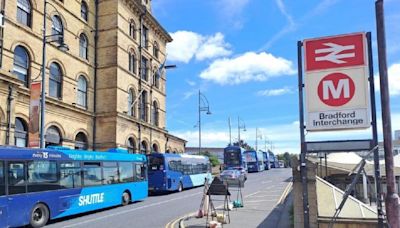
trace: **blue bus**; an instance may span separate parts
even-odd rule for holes
[[[263,171],[265,170],[263,156],[264,156],[262,152],[260,151],[245,151],[245,155],[248,168],[248,172],[258,172]]]
[[[186,188],[189,188],[204,185],[206,179],[211,182],[211,164],[208,157],[204,156],[181,154],[153,153],[148,155],[148,173],[149,191],[154,192],[179,191],[179,192]]]
[[[272,151],[268,151],[270,160],[270,167],[273,168],[278,168],[279,166],[278,160]]]
[[[224,149],[224,169],[237,169],[242,171],[247,172],[247,165],[244,153],[244,149],[238,146],[229,146],[225,148]]]
[[[269,153],[264,151],[262,151],[263,155],[263,158],[265,170],[269,170],[270,168]]]
[[[148,186],[146,174],[146,157],[142,155],[122,153],[122,150],[116,149],[109,152],[93,152],[74,150],[67,150],[66,148],[42,149],[0,147],[0,227],[15,227],[29,225],[36,228],[44,226],[49,220],[100,209],[118,205],[126,205],[133,201],[142,200],[148,196]]]

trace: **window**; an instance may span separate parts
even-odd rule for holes
[[[153,46],[153,54],[156,59],[160,58],[159,57],[159,48],[157,43],[155,42]]]
[[[62,44],[64,39],[63,29],[63,25],[61,20],[59,16],[56,15],[52,17],[52,35],[55,36],[55,41],[56,39],[59,44]]]
[[[88,6],[86,2],[84,1],[82,1],[81,6],[81,16],[87,23],[88,19]]]
[[[101,166],[99,162],[86,162],[84,163],[83,172],[83,180],[84,186],[91,186],[102,185],[102,171]]]
[[[156,69],[153,75],[153,85],[157,88],[161,87],[160,86],[160,74],[159,70]]]
[[[129,54],[129,71],[134,74],[136,74],[136,67],[137,69],[136,62],[136,56],[134,52],[132,50]]]
[[[135,174],[134,178],[136,182],[143,181],[147,179],[146,172],[146,166],[143,164],[142,163],[140,164],[136,163],[138,164],[135,164]]]
[[[77,188],[82,186],[81,174],[81,170],[80,163],[78,162],[64,162],[60,163],[60,187],[63,188]]]
[[[128,152],[131,153],[135,153],[136,148],[135,141],[132,137],[128,139],[128,143],[127,148],[128,146]]]
[[[104,182],[105,180],[104,184],[114,184],[119,182],[119,175],[117,162],[103,162],[103,166]]]
[[[146,154],[147,150],[147,143],[144,141],[142,141],[140,149],[140,153],[142,154]]]
[[[23,81],[25,86],[28,87],[29,77],[29,66],[30,62],[27,50],[23,47],[21,46],[17,46],[14,51],[14,64],[13,71],[19,80]]]
[[[27,147],[28,143],[27,138],[27,125],[22,119],[17,117],[15,120],[15,145],[18,147]]]
[[[119,165],[119,170],[120,174],[119,181],[121,183],[132,182],[134,181],[134,177],[133,172],[134,171],[133,167],[133,163],[125,162],[120,162]]]
[[[141,64],[141,79],[147,82],[148,80],[148,59],[144,57],[142,57]]]
[[[4,164],[1,160],[0,163],[0,196],[5,195],[5,179],[4,172],[5,174],[4,170],[5,166],[4,168]]]
[[[159,110],[158,105],[156,101],[153,102],[152,117],[152,124],[156,126],[160,125],[159,124]]]
[[[136,104],[133,103],[136,99],[133,89],[130,89],[128,95],[128,113],[126,113],[130,116],[135,116],[135,110]]]
[[[86,135],[82,132],[80,132],[76,135],[75,140],[75,149],[82,150],[87,150],[88,148],[88,141]]]
[[[26,191],[26,182],[25,163],[23,162],[9,162],[8,165],[8,193],[9,195],[25,193]]]
[[[85,34],[82,33],[80,36],[79,43],[79,55],[80,57],[85,59],[88,60],[88,40]]]
[[[136,39],[136,28],[135,24],[133,20],[131,20],[129,26],[129,34],[132,39]]]
[[[59,188],[57,173],[57,163],[54,161],[34,161],[28,163],[28,192],[34,192],[54,190]]]
[[[158,149],[158,145],[154,143],[152,147],[152,152],[159,152]]]
[[[17,3],[17,21],[22,24],[30,27],[31,25],[31,6],[29,0],[18,0]]]
[[[140,113],[140,119],[144,121],[147,121],[147,92],[145,91],[143,91],[141,96],[140,97],[140,102],[139,107],[140,105],[139,109]]]
[[[49,94],[51,97],[60,98],[61,98],[61,89],[62,75],[60,66],[56,63],[52,63],[50,66],[50,70],[49,89]]]
[[[58,128],[54,126],[51,126],[47,129],[45,137],[46,147],[49,146],[60,146],[61,144],[61,134]]]
[[[164,164],[164,158],[162,157],[150,156],[149,159],[149,171],[163,171],[165,169]]]
[[[142,31],[142,39],[141,46],[147,49],[148,47],[148,28],[144,26],[141,28],[143,28]]]
[[[77,104],[80,106],[87,108],[87,81],[85,77],[81,75],[78,79],[77,98]]]

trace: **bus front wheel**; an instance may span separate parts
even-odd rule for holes
[[[179,181],[178,192],[182,192],[183,191],[183,187],[182,182],[180,182]]]
[[[129,204],[131,199],[130,194],[128,192],[124,192],[122,195],[122,205],[125,206]]]
[[[49,211],[46,205],[40,203],[36,205],[34,205],[36,206],[32,209],[30,219],[30,223],[31,227],[36,228],[42,227],[46,225],[49,219]]]

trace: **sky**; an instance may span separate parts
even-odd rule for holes
[[[256,142],[256,129],[258,129],[258,149],[272,148],[277,153],[299,153],[300,149],[297,63],[297,42],[310,38],[358,32],[372,32],[374,71],[378,82],[375,0],[204,0],[152,0],[153,15],[175,40],[167,45],[167,64],[176,64],[178,68],[167,70],[167,128],[169,132],[188,141],[187,146],[198,147],[198,95],[200,90],[208,101],[211,115],[201,112],[202,147],[226,147],[230,140],[228,119],[231,118],[232,141],[238,140],[238,119],[241,126],[245,125],[246,131],[241,130],[240,137],[254,147]],[[392,130],[400,129],[400,0],[385,0],[385,14],[387,51],[392,121]],[[353,139],[371,139],[371,129],[362,130],[322,132],[316,133],[307,132],[306,141]],[[375,93],[377,102],[378,130],[380,139],[382,139],[382,128],[379,89]]]

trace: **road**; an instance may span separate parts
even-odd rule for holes
[[[201,201],[203,190],[202,186],[180,192],[156,196],[152,196],[141,202],[134,203],[124,207],[118,207],[91,213],[87,213],[82,215],[54,221],[45,227],[49,228],[120,228],[135,227],[158,228],[163,228],[168,223],[184,215],[198,210]],[[247,198],[259,195],[259,193],[267,190],[275,194],[269,194],[268,197],[253,197],[249,203],[264,202],[277,202],[282,193],[283,188],[279,188],[279,191],[276,191],[271,187],[277,184],[284,185],[286,180],[291,177],[291,169],[274,169],[260,173],[250,173],[243,189],[243,195]],[[233,194],[232,198],[236,196]]]

